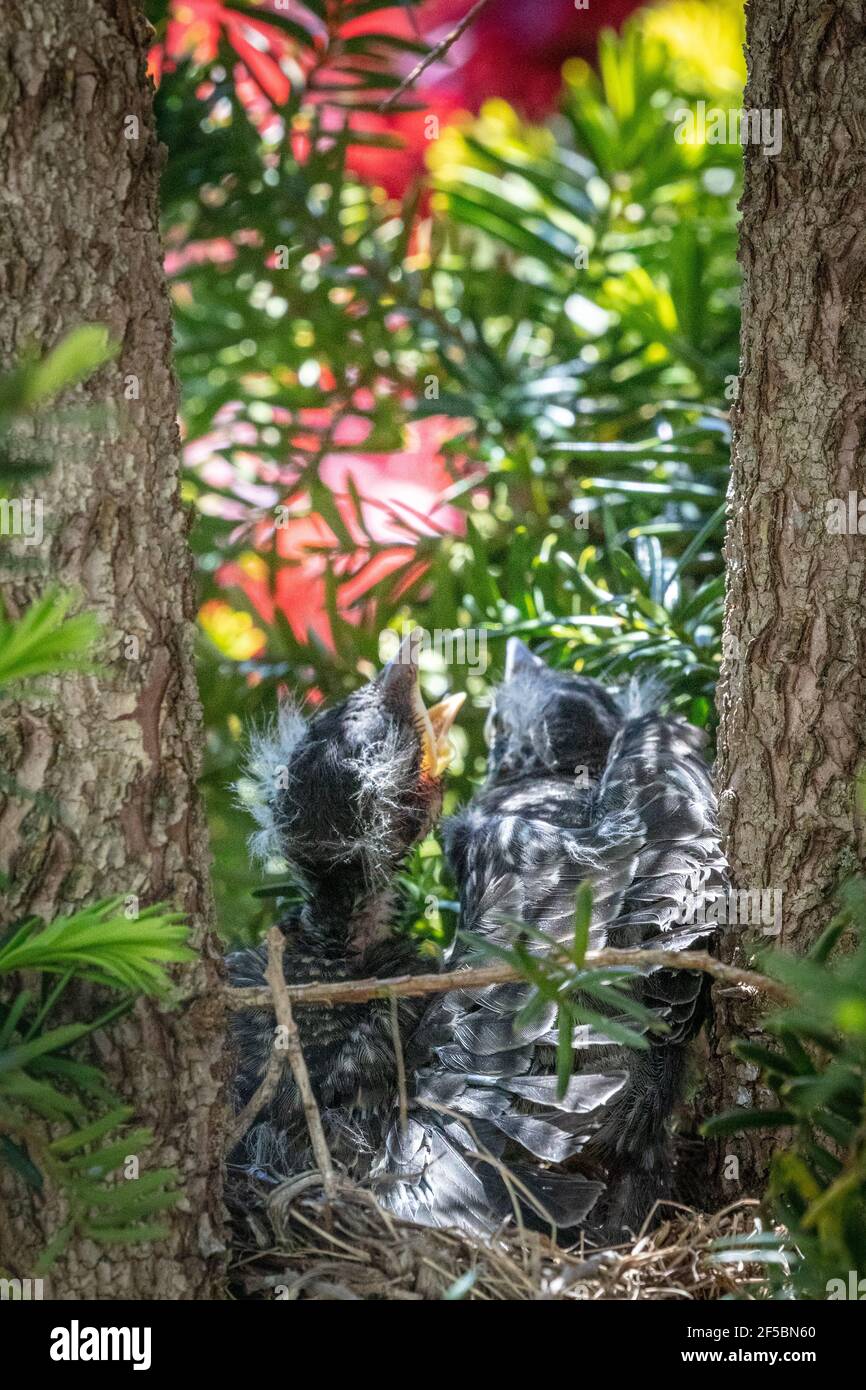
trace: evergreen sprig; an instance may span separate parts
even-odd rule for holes
[[[193,959],[179,914],[157,907],[144,909],[134,921],[126,920],[117,898],[43,924],[36,918],[11,926],[0,941],[0,977],[43,975],[42,991],[21,987],[8,1004],[0,1004],[0,1158],[30,1186],[40,1191],[47,1183],[62,1191],[68,1215],[41,1258],[39,1273],[53,1262],[77,1230],[100,1242],[155,1240],[166,1231],[151,1218],[177,1201],[173,1175],[165,1169],[138,1175],[138,1156],[153,1141],[149,1130],[127,1128],[134,1111],[113,1097],[99,1068],[80,1060],[75,1046],[128,1011],[139,995],[167,997],[172,987],[164,966]],[[118,994],[117,1001],[89,1022],[54,1022],[66,988],[76,978],[112,987]],[[117,1172],[130,1157],[137,1159],[134,1173],[120,1176]]]
[[[768,1288],[775,1296],[808,1298],[851,1297],[848,1274],[866,1269],[866,882],[857,879],[844,887],[838,914],[804,959],[777,950],[762,955],[761,968],[791,989],[795,1002],[770,1016],[764,1026],[776,1047],[743,1042],[732,1044],[735,1056],[759,1069],[761,1080],[774,1099],[764,1110],[733,1110],[707,1121],[704,1133],[720,1138],[750,1129],[780,1131],[780,1142],[772,1162],[764,1205],[769,1229],[740,1244],[750,1251],[748,1258],[767,1265]],[[720,1258],[735,1258],[725,1247],[720,1248]],[[772,1235],[773,1226],[784,1228],[784,1236]],[[844,936],[847,951],[835,950]]]

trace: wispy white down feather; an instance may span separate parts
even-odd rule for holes
[[[627,719],[634,719],[657,711],[668,693],[666,683],[655,675],[641,677],[632,677],[628,683],[618,691],[613,693],[620,710]]]
[[[287,702],[280,706],[276,720],[271,720],[264,726],[251,732],[243,780],[238,785],[243,806],[250,812],[259,828],[250,836],[249,846],[252,857],[262,862],[285,853],[277,815],[278,793],[287,786],[289,765],[308,729],[307,723],[294,704]],[[243,795],[251,785],[252,796]]]
[[[396,727],[388,731],[384,739],[364,750],[353,763],[358,779],[357,801],[364,828],[364,840],[361,846],[365,875],[370,886],[377,884],[383,874],[387,877],[393,870],[394,845],[393,840],[395,818],[399,815],[407,784],[410,780],[416,752]]]

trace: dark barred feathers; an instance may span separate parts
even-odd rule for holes
[[[389,1000],[377,1000],[336,1008],[309,1006],[296,1010],[295,1018],[332,1158],[348,1172],[359,1178],[368,1174],[391,1120],[398,1085],[396,1056]],[[342,932],[332,932],[311,903],[281,925],[287,939],[284,961],[286,980],[293,984],[412,974],[432,967],[409,938],[385,938],[352,952]],[[314,1167],[302,1103],[290,1067],[284,1066],[275,1098],[256,1120],[233,1159],[277,1179]],[[270,1009],[241,1012],[233,1028],[236,1058],[235,1099],[237,1111],[248,1103],[263,1078],[275,1040],[275,1019]],[[230,954],[227,963],[233,987],[264,987],[267,949],[262,945]],[[412,1035],[424,1001],[401,998],[397,1015],[401,1037]]]
[[[489,723],[489,780],[468,807],[445,827],[448,854],[459,885],[463,931],[504,943],[514,938],[514,923],[528,922],[556,940],[571,942],[577,886],[586,879],[593,887],[590,947],[661,947],[678,950],[705,944],[713,925],[682,925],[684,899],[690,894],[697,904],[726,883],[709,772],[701,754],[704,736],[683,721],[660,716],[633,687],[620,702],[594,680],[550,670],[521,644],[511,642],[507,672]],[[657,1200],[672,1193],[671,1115],[682,1093],[688,1042],[699,1028],[708,1004],[704,977],[690,971],[652,970],[639,980],[634,992],[669,1025],[664,1035],[650,1033],[647,1051],[624,1048],[588,1026],[574,1033],[574,1072],[564,1098],[557,1097],[554,1056],[557,1040],[555,1007],[529,1025],[517,1023],[531,987],[518,983],[442,995],[430,1005],[416,1032],[416,1049],[429,1051],[416,1074],[416,1105],[407,1135],[392,1129],[381,1166],[391,1177],[388,1201],[397,1213],[417,1220],[486,1229],[518,1206],[526,1219],[543,1210],[562,1228],[583,1224],[608,1239],[639,1228]],[[451,965],[469,964],[467,946],[459,945]]]
[[[399,1001],[399,1043],[405,1067],[408,1115],[401,1117],[396,1050],[388,1001],[296,1010],[302,1045],[333,1157],[342,1168],[371,1180],[381,1203],[405,1219],[485,1234],[510,1217],[611,1240],[640,1227],[656,1202],[675,1191],[670,1121],[682,1095],[689,1046],[707,1010],[705,978],[691,971],[649,969],[633,977],[632,993],[667,1026],[663,1034],[647,1029],[645,1050],[629,1049],[611,1038],[618,1007],[593,1006],[601,1024],[574,1029],[572,1077],[562,1097],[556,1084],[556,1006],[521,1017],[533,987],[520,982]],[[460,893],[461,932],[449,968],[473,964],[472,937],[508,944],[525,923],[532,951],[544,952],[544,939],[571,943],[577,888],[586,881],[593,889],[590,947],[659,947],[684,951],[706,944],[714,929],[699,908],[727,886],[702,733],[657,711],[658,690],[633,687],[621,695],[577,674],[552,670],[512,639],[505,676],[488,723],[488,780],[471,803],[445,826],[446,850]],[[418,708],[417,671],[392,662],[376,681],[309,723],[284,715],[275,743],[257,742],[251,771],[260,791],[258,851],[288,859],[305,902],[284,924],[286,977],[292,983],[412,974],[430,968],[414,940],[394,932],[393,882],[407,850],[434,822],[440,808],[445,736],[456,711],[457,696],[430,711]],[[275,1098],[257,1118],[233,1160],[282,1178],[311,1165],[301,1100],[286,1067]],[[273,1014],[246,1010],[235,1022],[236,1106],[247,1104],[265,1073],[274,1037]],[[264,947],[230,956],[231,981],[238,986],[264,984]]]
[[[449,757],[448,733],[462,699],[456,695],[427,710],[420,695],[414,645],[408,643],[374,680],[336,707],[317,714],[308,722],[290,707],[281,713],[275,728],[253,737],[245,789],[258,829],[250,841],[253,853],[264,860],[278,856],[288,863],[304,903],[280,924],[286,939],[284,966],[287,982],[334,981],[412,974],[432,967],[416,939],[394,932],[393,881],[409,849],[432,826],[441,808],[443,774]],[[299,1008],[296,1015],[301,1042],[333,1157],[342,1167],[361,1176],[369,1170],[389,1124],[397,1094],[397,1061],[389,1001],[375,1000],[353,1006]],[[277,1178],[309,1168],[311,1156],[301,1100],[288,1063],[284,1060],[275,1096],[262,1110],[231,1159]],[[274,1013],[267,1009],[242,1011],[234,1019],[235,1107],[239,1112],[253,1097],[266,1072],[276,1038]],[[267,957],[265,945],[233,953],[226,959],[230,980],[235,987],[264,986]],[[397,1012],[400,1034],[410,1037],[423,1007],[418,1000],[403,999]]]

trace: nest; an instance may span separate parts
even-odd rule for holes
[[[633,1243],[610,1249],[561,1248],[550,1237],[510,1226],[484,1241],[455,1230],[425,1228],[396,1219],[381,1207],[369,1187],[338,1177],[335,1198],[327,1199],[318,1173],[307,1173],[266,1190],[247,1177],[236,1178],[229,1191],[236,1233],[232,1278],[236,1296],[246,1298],[355,1301],[504,1300],[700,1300],[758,1295],[760,1283],[759,1266],[718,1260],[718,1247],[754,1228],[757,1202],[741,1201],[712,1216],[667,1202]]]

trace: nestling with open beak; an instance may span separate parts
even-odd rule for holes
[[[247,772],[258,792],[253,812],[260,828],[250,842],[257,857],[281,856],[289,862],[305,903],[279,925],[286,935],[285,974],[290,983],[399,975],[431,969],[418,941],[394,931],[394,878],[409,849],[431,829],[442,807],[442,780],[450,759],[449,734],[464,697],[454,694],[427,710],[421,697],[415,643],[411,635],[377,677],[338,706],[306,720],[292,707],[281,710],[276,728],[254,738]],[[396,1060],[388,1000],[338,1007],[305,1007],[296,1014],[303,1048],[333,1157],[356,1175],[366,1171],[397,1098]],[[233,1159],[279,1175],[296,1173],[309,1164],[308,1137],[297,1087],[287,1064],[274,1099],[256,1120]],[[274,1044],[274,1017],[268,1009],[238,1014],[234,1026],[236,1108],[246,1105],[260,1083]],[[226,961],[233,986],[260,986],[265,983],[266,949],[261,946],[232,953]],[[403,1037],[410,1033],[421,1010],[420,1000],[400,1000],[399,1021]]]

